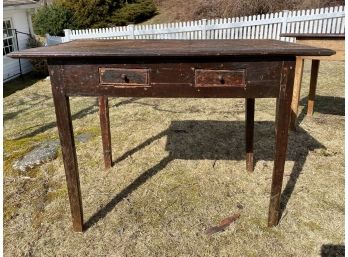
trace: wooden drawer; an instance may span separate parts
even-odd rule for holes
[[[228,61],[204,62],[200,60],[193,62],[192,60],[186,61],[182,60],[176,61],[157,62],[151,59],[148,63],[113,63],[114,60],[108,59],[103,63],[99,61],[92,61],[88,63],[77,60],[72,60],[69,64],[65,64],[63,74],[66,91],[68,95],[84,95],[88,96],[97,94],[102,95],[106,95],[144,97],[183,97],[187,98],[192,97],[223,97],[227,98],[234,97],[277,97],[279,94],[280,76],[283,63],[277,59],[272,61],[257,60],[259,62],[253,62],[241,60]],[[125,81],[123,74],[127,76],[128,81]],[[220,81],[219,75],[222,75],[223,82]]]
[[[215,70],[197,69],[195,72],[195,86],[198,87],[246,87],[245,76],[245,69],[229,70]]]
[[[112,68],[99,68],[100,80],[100,84],[103,85],[107,85],[124,86],[128,87],[129,86],[149,86],[149,70],[147,69],[132,69]]]

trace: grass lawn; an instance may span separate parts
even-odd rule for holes
[[[344,62],[322,62],[318,81],[317,98],[314,117],[310,118],[305,116],[310,64],[306,61],[300,109],[300,129],[296,132],[290,132],[288,153],[285,169],[282,199],[282,218],[278,227],[267,228],[267,219],[273,163],[275,99],[257,99],[255,118],[255,171],[251,174],[246,172],[244,156],[244,99],[178,99],[114,98],[110,100],[110,112],[114,165],[108,172],[104,169],[97,103],[95,98],[72,97],[71,104],[75,136],[84,133],[92,134],[90,141],[77,143],[77,150],[85,221],[88,227],[85,233],[73,233],[61,153],[55,160],[25,173],[18,173],[12,169],[12,163],[42,141],[58,138],[49,80],[39,80],[27,88],[22,85],[30,82],[18,80],[12,83],[13,87],[24,88],[11,94],[4,92],[4,141],[4,255],[9,256],[172,256],[331,256],[324,254],[342,250],[344,243]],[[240,218],[223,232],[208,236],[204,232],[208,227],[216,225],[223,219],[236,213],[240,213]]]

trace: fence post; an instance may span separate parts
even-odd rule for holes
[[[50,36],[47,32],[45,35],[46,42],[46,46],[50,45],[49,44],[49,38]]]
[[[127,26],[127,30],[129,33],[129,34],[128,38],[131,39],[135,39],[134,32],[134,24],[131,24]]]
[[[289,12],[288,10],[283,10],[283,18],[281,30],[281,34],[286,33],[287,23]],[[280,36],[279,39],[280,41]]]
[[[207,29],[206,28],[207,20],[206,19],[202,19],[202,39],[206,39],[206,35],[207,33],[206,34]]]
[[[69,29],[64,29],[64,34],[66,35],[62,38],[62,42],[67,42],[71,41],[70,34],[71,36],[71,30]]]

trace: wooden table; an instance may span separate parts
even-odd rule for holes
[[[290,127],[294,130],[296,129],[296,122],[298,114],[298,107],[300,98],[301,84],[302,80],[304,59],[308,59],[312,60],[311,74],[310,79],[310,85],[308,97],[307,110],[307,115],[312,117],[314,110],[315,93],[316,91],[320,60],[331,61],[344,61],[345,52],[344,48],[345,36],[344,34],[301,34],[287,33],[280,36],[285,37],[295,37],[298,44],[301,44],[316,47],[323,47],[328,48],[334,50],[336,54],[329,56],[298,56],[296,59],[296,66],[294,83],[293,96],[291,107],[292,110]]]
[[[78,167],[69,102],[69,96],[99,96],[100,118],[105,166],[109,168],[112,164],[110,126],[108,108],[108,96],[117,97],[208,98],[246,98],[246,170],[253,171],[253,147],[254,113],[255,98],[277,98],[276,119],[276,136],[273,173],[269,211],[268,226],[274,226],[279,222],[280,198],[288,138],[288,131],[296,56],[332,55],[334,51],[272,40],[205,40],[199,41],[167,40],[78,40],[54,46],[29,49],[19,52],[10,53],[10,57],[19,58],[46,58],[48,63],[53,96],[66,176],[74,231],[83,231],[83,216]]]

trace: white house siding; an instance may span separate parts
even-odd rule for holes
[[[18,31],[30,34],[32,32],[30,27],[27,12],[30,10],[18,8],[14,10],[7,10],[4,7],[3,14],[3,20],[10,18],[14,28]],[[3,80],[6,81],[15,77],[15,75],[20,73],[19,63],[18,59],[13,59],[3,55]],[[27,41],[28,35],[17,33],[18,38],[19,50],[22,50],[26,48]],[[32,67],[29,61],[25,59],[21,59],[21,65],[23,74],[27,73],[31,71]]]

